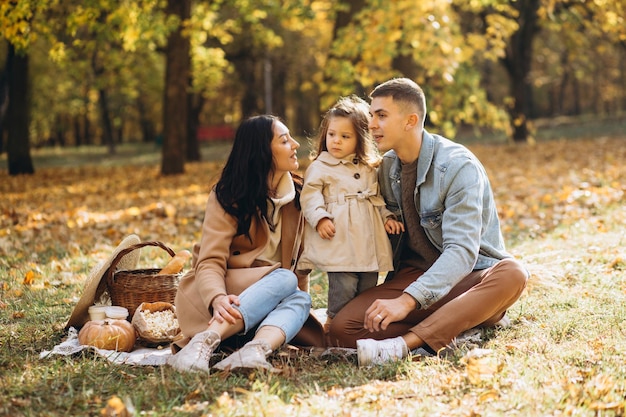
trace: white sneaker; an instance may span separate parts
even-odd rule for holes
[[[210,330],[206,330],[195,335],[186,346],[177,353],[171,356],[167,360],[167,364],[180,371],[200,371],[209,372],[209,362],[213,352],[221,342],[220,336],[217,332]]]
[[[494,324],[494,327],[505,328],[507,328],[511,326],[511,322],[507,315],[505,314],[499,321]]]
[[[366,339],[357,340],[357,354],[359,366],[369,366],[383,364],[383,363],[397,361],[402,359],[408,355],[408,348],[403,338],[400,336],[395,338],[382,340]]]
[[[271,347],[263,341],[251,341],[238,350],[232,353],[231,355],[214,365],[214,369],[225,370],[233,370],[238,368],[257,369],[261,368],[270,370],[273,368],[266,358],[272,351]]]

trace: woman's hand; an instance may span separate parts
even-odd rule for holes
[[[219,323],[223,323],[225,321],[231,324],[235,324],[237,321],[242,319],[242,315],[233,305],[240,306],[239,296],[230,294],[232,295],[222,295],[215,298],[212,304],[213,306],[213,318],[209,324],[215,320]]]
[[[328,218],[322,218],[318,223],[316,227],[318,233],[322,239],[332,239],[335,234],[335,227],[332,221]]]
[[[388,234],[399,234],[400,232],[404,232],[404,224],[390,217],[386,221],[384,225],[385,229]]]

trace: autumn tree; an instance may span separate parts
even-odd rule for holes
[[[190,37],[184,33],[184,23],[190,18],[191,8],[191,0],[168,0],[166,11],[167,17],[178,22],[177,28],[169,34],[165,54],[166,66],[163,121],[163,141],[161,171],[163,175],[179,174],[184,172],[185,153],[185,146],[187,139],[187,129],[188,89],[190,81]]]
[[[503,127],[506,121],[506,115],[501,108],[490,102],[481,83],[480,72],[473,62],[479,54],[484,59],[497,60],[503,53],[504,40],[514,28],[504,19],[489,19],[488,23],[491,36],[463,32],[457,12],[449,2],[430,1],[420,2],[406,1],[386,2],[373,0],[352,16],[351,22],[338,30],[325,71],[330,81],[326,86],[328,102],[338,95],[349,93],[356,80],[368,93],[376,84],[396,76],[409,76],[424,88],[429,101],[429,124],[435,125],[449,135],[453,135],[459,125],[464,124]]]
[[[20,1],[14,4],[4,1],[0,6],[0,35],[9,43],[3,74],[7,88],[7,94],[0,99],[5,98],[7,102],[5,116],[7,121],[7,142],[6,146],[8,161],[8,169],[9,175],[34,174],[34,168],[30,152],[29,124],[30,120],[30,102],[31,92],[29,86],[29,62],[28,49],[34,38],[32,24],[35,15],[45,9],[47,2],[38,2],[34,1]]]

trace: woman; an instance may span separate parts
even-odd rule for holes
[[[172,347],[182,349],[170,357],[168,364],[181,371],[209,371],[209,358],[222,341],[242,334],[251,340],[240,349],[215,365],[216,369],[255,368],[272,368],[266,358],[270,353],[295,337],[309,317],[311,299],[308,293],[308,276],[297,277],[289,268],[296,264],[299,251],[303,222],[299,208],[299,189],[290,172],[298,169],[297,149],[301,146],[291,136],[286,126],[277,117],[265,115],[246,119],[237,130],[232,150],[218,182],[209,194],[200,243],[194,246],[193,269],[181,279],[176,298],[177,316],[184,338]],[[323,335],[320,340],[311,343],[323,344]]]

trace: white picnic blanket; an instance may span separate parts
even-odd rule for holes
[[[78,332],[74,327],[70,327],[67,339],[49,351],[42,351],[40,354],[40,360],[51,355],[60,355],[67,356],[75,354],[87,349],[91,350],[111,362],[117,364],[133,365],[154,366],[160,366],[165,364],[167,359],[171,354],[169,346],[157,348],[138,347],[130,352],[119,352],[112,350],[99,349],[91,346],[80,345],[78,338]]]

